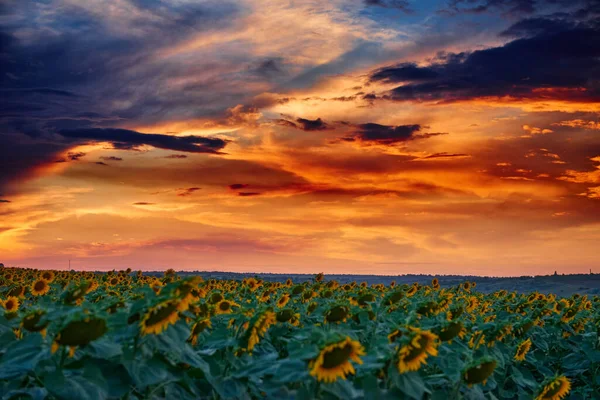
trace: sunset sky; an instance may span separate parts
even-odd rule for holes
[[[68,268],[103,270],[125,268],[300,273],[524,275],[600,271],[600,2],[589,0],[452,0],[446,1],[364,0],[293,1],[97,0],[3,0],[0,6],[0,259],[5,265],[42,268]]]

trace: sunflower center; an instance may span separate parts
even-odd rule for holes
[[[323,357],[323,362],[322,367],[326,369],[332,369],[337,367],[347,362],[351,354],[352,354],[353,348],[351,344],[347,343],[341,347],[336,347],[326,352]]]
[[[150,316],[145,322],[146,326],[151,326],[159,323],[167,319],[171,314],[177,310],[177,304],[171,302],[171,304],[159,306],[156,308],[150,311]]]
[[[563,385],[561,381],[553,381],[555,382],[551,382],[547,388],[548,389],[545,393],[543,398],[552,398],[558,394],[562,394],[563,390]]]
[[[35,290],[38,291],[44,290],[46,286],[46,282],[42,280],[40,281],[35,282],[34,287]]]
[[[409,362],[415,359],[416,359],[424,353],[425,353],[426,349],[422,344],[420,349],[412,346],[410,346],[410,351],[404,356],[404,360],[405,362]]]
[[[202,332],[209,326],[209,322],[207,321],[200,321],[195,325],[193,330],[193,334],[197,334],[196,335]]]
[[[219,304],[219,309],[222,311],[226,311],[230,309],[230,304],[228,302],[224,301]]]

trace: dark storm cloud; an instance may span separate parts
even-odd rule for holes
[[[191,195],[195,192],[201,189],[200,187],[189,187],[191,188],[180,189],[178,190],[177,195],[177,196],[182,197],[186,197]]]
[[[410,2],[406,0],[364,0],[364,4],[368,6],[377,6],[387,8],[394,8],[402,11],[405,13],[412,13],[415,11],[410,8]]]
[[[294,122],[284,119],[277,119],[272,121],[274,122],[274,123],[281,126],[289,127],[294,128],[298,128],[298,124],[297,126]]]
[[[67,154],[67,158],[72,161],[77,161],[81,158],[87,155],[83,152],[70,152]]]
[[[276,119],[271,122],[281,126],[289,127],[299,129],[306,131],[317,131],[330,129],[331,127],[325,122],[320,118],[313,120],[302,118],[296,118],[294,122],[288,119]],[[285,116],[283,117],[290,118],[289,116]]]
[[[533,18],[527,18],[517,22],[504,31],[500,33],[500,36],[513,37],[530,37],[544,34],[557,33],[565,30],[574,29],[577,23],[561,18],[535,17]]]
[[[380,81],[394,83],[409,81],[414,82],[431,80],[438,77],[438,73],[434,69],[423,67],[419,67],[414,63],[403,63],[391,68],[384,68],[371,75],[371,80],[376,81]],[[367,94],[362,98],[369,99],[375,99],[374,95]]]
[[[28,178],[35,175],[36,171],[54,162],[59,154],[67,148],[63,145],[45,141],[34,141],[25,135],[15,134],[0,133],[0,190],[6,193],[13,192],[7,188],[8,183]]]
[[[237,183],[235,184],[230,184],[229,187],[232,190],[237,190],[245,188],[249,186],[248,184],[243,184]]]
[[[448,153],[444,152],[442,153],[435,153],[422,158],[420,159],[430,159],[449,158],[459,158],[470,157],[470,155],[462,153]]]
[[[85,129],[62,130],[57,133],[67,138],[76,140],[105,141],[132,147],[144,145],[149,145],[157,148],[187,152],[196,153],[205,153],[220,154],[219,150],[223,149],[228,142],[227,140],[196,136],[172,136],[160,134],[145,134],[125,129],[111,128],[83,128]]]
[[[254,70],[257,75],[261,77],[269,79],[274,78],[280,77],[286,74],[285,69],[283,65],[283,59],[279,58],[270,58],[260,62]]]
[[[446,7],[439,12],[452,15],[463,13],[471,14],[492,13],[499,12],[511,16],[520,16],[524,14],[532,14],[536,12],[546,12],[549,10],[554,10],[559,11],[566,7],[580,7],[592,4],[594,0],[449,0]]]
[[[422,139],[443,134],[444,133],[419,133],[422,127],[419,124],[409,125],[390,126],[373,123],[362,124],[356,125],[356,130],[349,135],[342,138],[343,141],[360,142],[366,144],[372,144],[393,145],[399,143],[418,139]]]
[[[151,123],[165,118],[196,117],[219,114],[239,101],[246,94],[214,96],[215,88],[199,88],[196,81],[172,91],[168,86],[168,78],[177,78],[206,68],[195,59],[188,62],[154,59],[158,50],[170,48],[173,44],[205,31],[229,26],[244,10],[231,2],[175,3],[136,0],[117,4],[110,20],[96,4],[66,4],[51,0],[33,4],[12,0],[1,7],[2,21],[0,28],[0,169],[0,190],[9,183],[33,176],[46,165],[54,161],[76,144],[85,140],[103,140],[102,135],[118,149],[136,150],[144,142],[138,133],[110,129],[103,131],[93,129],[114,127],[117,121]],[[217,153],[226,145],[223,140],[192,137],[173,139],[159,135],[147,137],[156,147],[191,152]],[[57,141],[56,131],[64,131],[68,140]],[[120,5],[127,9],[128,13],[120,12]]]
[[[566,24],[558,31],[560,23],[544,25],[539,20],[517,23],[507,30],[504,34],[531,34],[535,32],[543,32],[536,35],[515,40],[502,46],[466,53],[443,54],[431,65],[423,67],[405,63],[380,69],[371,74],[371,81],[404,82],[388,93],[391,99],[399,101],[452,101],[494,96],[508,96],[525,99],[557,99],[571,101],[600,102],[600,86],[597,78],[600,74],[600,25],[582,23],[571,29]]]
[[[320,118],[315,119],[317,120],[312,120],[301,118],[297,118],[296,121],[297,122],[300,129],[307,131],[313,131],[324,130],[328,129],[328,125]]]
[[[192,113],[197,117],[218,114],[240,100],[224,94],[217,99],[212,95],[214,89],[207,84],[202,87],[196,81],[175,90],[169,87],[168,80],[199,71],[211,70],[196,60],[185,62],[166,59],[156,60],[156,53],[162,49],[169,49],[172,45],[202,32],[229,26],[243,10],[237,5],[225,1],[194,3],[171,3],[160,1],[131,1],[116,5],[110,21],[97,4],[77,5],[61,4],[57,1],[49,0],[30,7],[23,2],[15,1],[5,8],[0,33],[0,81],[2,101],[0,108],[0,117],[20,118],[24,121],[89,118],[99,121],[89,115],[96,114],[101,118],[135,120],[147,123],[165,118],[190,117],[190,104],[195,104]],[[211,64],[215,74],[227,70]],[[60,13],[50,12],[60,8]],[[240,89],[240,96],[247,95]]]
[[[180,137],[158,134],[144,134],[131,130],[112,128],[87,128],[53,131],[41,131],[34,127],[26,134],[21,133],[24,129],[0,123],[0,190],[6,190],[8,184],[34,176],[46,166],[56,162],[77,161],[86,154],[79,152],[73,152],[64,154],[68,149],[80,144],[92,142],[110,142],[115,149],[132,151],[139,150],[140,146],[147,145],[163,149],[193,153],[222,154],[221,151],[229,141],[223,139],[194,136],[184,136]],[[119,161],[120,157],[101,158],[106,161]],[[58,140],[61,135],[64,140]]]
[[[187,155],[177,154],[173,154],[166,156],[163,158],[172,159],[184,159],[188,157]]]
[[[113,156],[101,156],[100,159],[107,161],[122,161],[123,159],[124,158]]]

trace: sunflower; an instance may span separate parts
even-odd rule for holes
[[[331,308],[325,313],[325,322],[332,323],[336,323],[345,322],[349,315],[349,308],[344,305],[336,305]]]
[[[489,323],[495,320],[496,319],[496,315],[495,314],[493,315],[489,315],[484,318],[484,322],[487,323]]]
[[[253,292],[258,289],[261,285],[255,278],[252,277],[245,280],[244,279],[244,283],[248,288],[251,292]]]
[[[301,296],[301,301],[304,303],[308,302],[317,295],[314,291],[310,290],[306,290],[308,291],[304,291]]]
[[[220,293],[219,292],[215,292],[213,293],[212,293],[208,300],[208,303],[212,304],[216,304],[223,300],[224,300],[224,296]]]
[[[418,290],[417,286],[411,286],[411,287],[406,293],[407,296],[410,297],[414,295]]]
[[[479,304],[479,299],[473,296],[468,299],[468,306],[467,304],[466,310],[470,313],[472,313]]]
[[[280,322],[287,322],[291,320],[295,315],[294,310],[290,308],[286,308],[281,310],[277,312],[276,317],[277,321]]]
[[[223,300],[219,301],[215,306],[215,313],[218,314],[230,314],[232,311],[232,307],[235,306],[240,307],[239,304],[235,303],[235,302],[223,299]]]
[[[176,300],[167,300],[149,309],[143,317],[140,323],[140,327],[142,335],[151,334],[159,334],[165,330],[168,326],[177,322],[178,318],[178,312],[179,302]]]
[[[65,304],[72,305],[79,305],[83,301],[84,297],[91,285],[91,282],[84,281],[77,286],[72,288],[73,289],[68,290],[64,296],[64,300]]]
[[[53,282],[55,278],[55,274],[53,271],[49,270],[48,271],[44,271],[40,276],[40,278],[48,282],[49,283]]]
[[[419,370],[422,364],[426,364],[426,360],[430,354],[432,356],[437,356],[438,352],[439,340],[438,336],[430,331],[424,330],[423,331],[417,328],[411,328],[414,335],[411,340],[410,343],[401,347],[398,353],[398,369],[401,374],[410,371],[415,371]]]
[[[55,337],[51,349],[52,353],[56,352],[61,345],[69,347],[69,356],[73,358],[77,346],[84,346],[104,335],[107,331],[107,325],[105,320],[101,318],[91,317],[85,317],[84,319],[72,321],[62,329],[59,332]]]
[[[259,315],[252,324],[248,326],[247,337],[247,350],[252,351],[255,345],[259,343],[261,337],[264,337],[267,331],[270,326],[276,323],[276,314],[269,310],[267,310]]]
[[[451,343],[454,338],[458,337],[462,339],[466,334],[466,330],[461,321],[451,322],[444,328],[440,331],[439,336],[440,340]]]
[[[47,314],[43,311],[34,311],[23,317],[21,324],[22,327],[31,332],[39,332],[44,338],[46,335],[46,328],[50,321],[46,320],[44,322],[43,317]]]
[[[517,348],[514,358],[517,361],[522,361],[524,360],[526,355],[529,351],[531,347],[532,343],[530,339],[521,342]]]
[[[50,289],[50,288],[47,281],[43,279],[40,279],[36,281],[31,285],[31,292],[34,296],[38,296],[45,295]]]
[[[204,330],[212,328],[211,320],[208,318],[204,318],[199,320],[192,326],[190,336],[187,341],[191,343],[192,345],[196,345],[197,343],[198,335],[204,331]]]
[[[290,297],[288,293],[284,293],[277,301],[277,306],[281,308],[286,306],[290,299]]]
[[[575,318],[577,311],[577,309],[575,308],[567,308],[561,317],[561,321],[565,323],[567,323],[571,321]]]
[[[8,313],[12,313],[17,311],[19,307],[20,304],[18,298],[14,296],[10,296],[3,302],[3,306]]]
[[[404,294],[402,291],[398,290],[391,293],[386,296],[383,301],[385,305],[390,305],[398,303],[404,296]]]
[[[403,333],[401,330],[397,329],[393,331],[388,335],[388,339],[389,343],[394,343],[398,338],[402,337]]]
[[[497,364],[496,360],[490,358],[486,358],[471,364],[463,372],[463,378],[470,388],[474,384],[482,383],[485,385],[488,379],[493,373]]]
[[[478,349],[481,345],[485,344],[485,334],[481,331],[477,331],[475,332],[474,332],[470,339],[468,343],[469,348],[473,348]]]
[[[25,286],[21,286],[21,285],[13,288],[8,292],[8,296],[11,297],[20,297],[24,296],[25,292]]]
[[[310,374],[316,377],[318,381],[333,382],[339,378],[346,379],[347,374],[355,374],[354,366],[350,363],[351,360],[358,364],[363,364],[359,356],[364,355],[364,350],[361,344],[357,341],[352,340],[349,336],[339,341],[328,345],[321,349],[318,356],[309,363]]]
[[[111,286],[118,285],[116,284],[120,283],[120,279],[119,278],[115,276],[107,280],[107,284]]]
[[[543,385],[538,396],[534,400],[560,400],[566,397],[569,392],[570,392],[571,386],[569,379],[564,376],[560,376],[554,378],[548,382]]]

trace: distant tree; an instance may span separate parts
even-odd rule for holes
[[[0,263],[0,268],[4,268],[4,264],[2,263]]]

